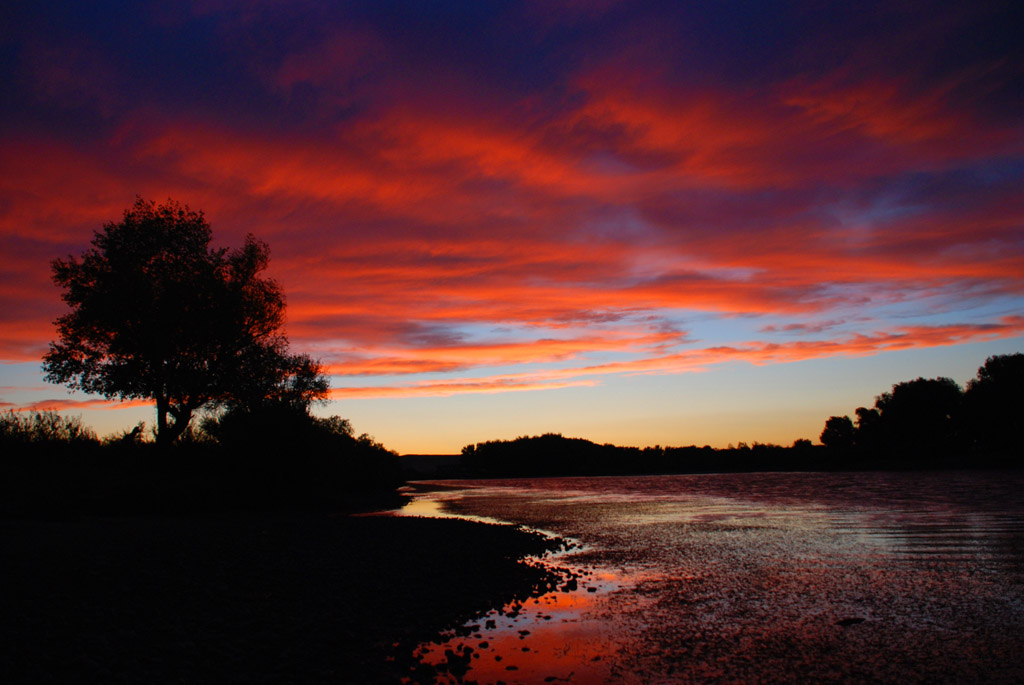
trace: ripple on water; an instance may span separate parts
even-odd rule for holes
[[[420,648],[422,659],[440,665],[450,654],[466,666],[465,679],[481,682],[760,682],[782,680],[961,681],[1020,682],[1024,674],[1017,658],[1024,645],[1024,511],[1021,474],[760,474],[446,483],[450,488],[436,506],[448,515],[484,517],[536,527],[581,541],[582,547],[552,561],[581,575],[576,590],[551,594],[489,614],[468,637],[456,635]]]

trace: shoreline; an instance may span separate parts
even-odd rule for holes
[[[86,517],[62,520],[0,520],[0,540],[6,552],[0,563],[0,615],[5,616],[0,634],[0,673],[7,682],[55,680],[224,682],[229,681],[370,682],[433,681],[434,670],[412,657],[416,646],[491,610],[557,588],[560,579],[554,571],[518,561],[557,548],[560,543],[515,527],[447,519],[289,512],[200,514],[169,517]]]

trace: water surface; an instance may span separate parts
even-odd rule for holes
[[[421,658],[436,664],[455,664],[454,675],[481,682],[745,682],[804,681],[1024,682],[1024,667],[1019,663],[1024,637],[1024,477],[1017,473],[882,473],[832,474],[798,473],[429,482],[420,484],[410,513],[461,516],[516,523],[571,539],[575,547],[544,562],[561,566],[578,578],[560,591],[494,612],[458,635],[421,647]]]

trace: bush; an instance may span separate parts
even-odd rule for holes
[[[80,417],[65,417],[53,411],[19,412],[9,410],[0,416],[0,444],[6,447],[19,445],[94,444],[98,442],[96,434],[82,424]]]
[[[257,501],[264,497],[268,505],[275,501],[302,506],[322,506],[343,500],[353,493],[392,490],[403,482],[398,456],[366,434],[355,437],[349,421],[336,416],[321,418],[312,416],[302,408],[283,404],[272,404],[250,410],[236,409],[205,419],[201,431],[216,441],[223,459],[230,461],[237,487]]]

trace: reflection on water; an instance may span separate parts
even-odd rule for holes
[[[1021,682],[1024,673],[1017,656],[1024,642],[1024,476],[1011,473],[879,473],[871,474],[758,474],[444,482],[445,490],[418,493],[409,510],[513,522],[570,537],[582,545],[549,561],[579,574],[579,587],[492,613],[468,634],[421,647],[421,658],[432,663],[463,661],[468,668],[464,678],[480,682],[760,682],[776,680],[967,681]]]
[[[606,682],[612,678],[616,632],[612,626],[589,618],[605,593],[618,584],[607,578],[593,577],[583,583],[583,589],[548,593],[541,597],[503,607],[486,615],[469,627],[472,632],[468,636],[446,635],[437,642],[421,646],[417,655],[423,661],[442,668],[441,682],[458,680],[460,663],[465,663],[469,670],[465,678],[478,682],[536,683],[541,682]]]

